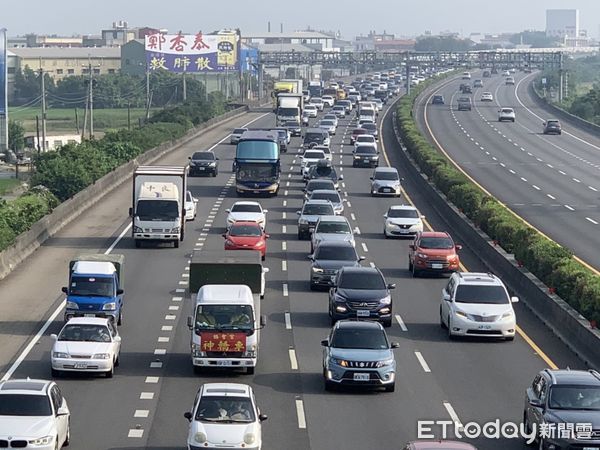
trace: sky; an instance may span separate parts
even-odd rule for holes
[[[600,0],[504,0],[493,2],[477,0],[252,0],[211,1],[207,0],[171,0],[167,1],[147,0],[3,0],[0,28],[6,27],[10,36],[31,33],[69,36],[75,34],[99,34],[101,29],[110,28],[114,21],[125,20],[131,27],[148,26],[167,29],[171,32],[181,31],[192,33],[199,31],[208,32],[223,28],[240,28],[242,32],[264,32],[270,20],[272,31],[279,31],[282,22],[285,31],[307,29],[340,31],[343,38],[350,40],[361,34],[368,34],[369,30],[392,33],[401,36],[417,36],[428,30],[435,34],[448,30],[467,36],[472,32],[496,33],[503,32],[516,32],[528,29],[545,30],[545,9],[576,8],[580,10],[580,27],[588,30],[589,36],[598,37],[600,30]]]

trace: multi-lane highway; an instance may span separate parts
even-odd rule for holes
[[[341,120],[332,147],[334,162],[345,176],[341,188],[345,201],[345,214],[356,229],[358,254],[366,256],[365,263],[379,266],[389,282],[398,284],[393,294],[395,320],[387,335],[401,346],[396,351],[397,369],[395,393],[350,391],[327,393],[323,390],[320,342],[330,329],[327,313],[327,293],[309,291],[309,241],[297,241],[296,212],[302,205],[302,181],[298,174],[300,140],[294,137],[289,152],[282,157],[283,185],[277,197],[259,200],[268,212],[268,283],[263,308],[268,320],[262,336],[259,365],[254,375],[219,372],[194,375],[189,356],[189,331],[185,323],[192,306],[187,287],[191,250],[221,249],[226,210],[236,199],[231,167],[235,147],[226,144],[231,129],[253,121],[252,126],[273,126],[274,116],[252,113],[206,133],[161,160],[160,164],[184,164],[191,151],[213,147],[222,164],[217,178],[189,178],[192,193],[199,198],[197,219],[192,223],[180,248],[135,248],[126,230],[131,186],[120,187],[70,225],[0,284],[4,299],[0,333],[7,344],[2,353],[3,374],[39,328],[38,317],[49,317],[48,328],[14,368],[13,377],[50,377],[49,353],[52,343],[49,334],[61,329],[62,316],[50,317],[62,301],[58,294],[67,274],[67,262],[71,256],[86,249],[125,254],[127,284],[121,363],[113,379],[78,376],[61,378],[57,380],[72,409],[72,449],[184,449],[188,425],[182,414],[191,407],[196,391],[203,382],[226,381],[249,383],[254,387],[260,409],[270,417],[263,425],[264,449],[396,449],[417,436],[417,420],[487,421],[496,419],[521,422],[524,392],[537,372],[548,365],[581,368],[583,364],[522,307],[517,307],[517,319],[522,329],[514,342],[450,341],[439,325],[438,307],[445,278],[411,278],[407,269],[408,241],[383,239],[383,215],[390,206],[410,199],[373,198],[368,194],[371,169],[353,168],[349,135],[353,128],[350,119]],[[397,143],[391,126],[392,114],[383,114],[380,149],[385,150],[385,160],[404,172],[396,163]],[[447,228],[409,183],[405,188],[434,229]],[[524,449],[521,440],[478,440],[479,449]],[[467,248],[461,256],[468,270],[486,270]]]
[[[483,80],[485,87],[472,90],[473,111],[457,111],[457,98],[463,96],[458,89],[463,80],[456,79],[441,86],[435,93],[445,95],[446,105],[432,105],[429,98],[424,98],[417,116],[423,130],[427,131],[451,158],[485,189],[534,226],[556,241],[569,248],[579,257],[596,268],[600,268],[600,248],[596,238],[600,229],[600,156],[600,138],[563,123],[563,135],[543,135],[542,122],[552,116],[539,108],[530,96],[528,85],[536,74],[517,74],[515,85],[505,85],[505,77],[497,74]],[[516,122],[498,122],[498,107],[513,107],[516,112]],[[494,102],[480,102],[483,91],[492,92]],[[473,72],[473,79],[481,78],[482,72],[477,70]]]

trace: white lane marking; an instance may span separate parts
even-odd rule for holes
[[[190,274],[186,273],[184,273],[180,276],[183,278],[189,278]]]
[[[428,365],[421,353],[422,352],[416,351],[414,353],[422,367],[424,371],[424,372],[429,373],[431,372],[431,370]]]
[[[149,376],[145,378],[145,383],[148,384],[157,384],[159,381],[160,377],[150,376]]]
[[[186,285],[189,283],[186,281],[179,281],[178,284],[181,285]]]
[[[143,436],[144,430],[142,429],[129,429],[128,436],[128,438],[142,438]]]
[[[287,261],[283,260],[282,261],[282,271],[287,271]]]
[[[158,338],[157,342],[162,343],[168,343],[170,341],[170,337],[161,337],[163,336],[159,337]]]
[[[510,169],[509,168],[509,172],[512,174],[516,174],[516,172],[514,170]]]
[[[342,188],[346,188],[346,186],[344,182],[341,183]]]
[[[125,228],[110,246],[104,253],[106,255],[110,254],[115,247],[117,246],[120,241],[131,228],[133,223],[129,223]]]
[[[549,194],[546,195],[553,200],[557,200],[556,199],[553,195]]]
[[[282,227],[282,232],[283,234],[287,233],[287,227],[288,226],[284,225]]]
[[[173,330],[173,326],[169,325],[165,325],[161,327],[161,331],[171,331]]]
[[[282,244],[282,250],[285,251],[287,250],[287,245],[286,241],[283,241]]]
[[[154,355],[166,355],[167,351],[166,349],[155,349],[154,351]]]
[[[588,217],[586,217],[586,221],[587,220],[593,224],[596,225],[598,225],[598,222],[593,219],[592,219]]]
[[[289,355],[291,367],[291,370],[298,370],[298,364],[295,350],[290,348],[289,351]]]
[[[184,299],[181,297],[172,297],[172,301],[175,302],[180,302]]]
[[[552,168],[554,168],[552,165],[547,163],[547,165],[546,163],[547,167]]]
[[[285,190],[284,192],[284,196],[288,196],[288,190]]]
[[[507,166],[503,163],[500,163],[501,168],[502,167],[506,167]]]
[[[542,189],[538,187],[539,186],[533,185],[532,186],[533,188],[539,191]]]
[[[597,189],[591,186],[588,186],[589,189],[596,192],[598,191]]]
[[[463,429],[463,426],[457,414],[452,406],[449,402],[443,402],[443,405],[445,408],[458,429]]]
[[[574,207],[573,209],[572,207],[568,205],[564,205],[565,207],[566,208],[570,210],[570,211],[574,211]]]
[[[283,286],[283,296],[285,297],[289,296],[288,284],[286,283],[284,283]]]
[[[287,218],[287,213],[285,212],[282,213],[282,218],[285,219]]]
[[[166,315],[165,318],[165,320],[174,320],[176,319],[176,315]]]
[[[403,332],[407,332],[408,330],[403,320],[399,314],[397,314],[396,313],[395,318],[398,323],[400,327]]]
[[[559,173],[563,175],[567,175],[566,174],[564,171],[560,170],[559,169]]]
[[[362,247],[365,252],[368,252],[368,249],[365,243],[361,243]]]
[[[523,177],[521,177],[521,180],[525,182],[527,182],[527,179]]]
[[[375,268],[376,267],[374,262],[369,262],[369,265],[373,268]]]
[[[286,207],[287,205],[287,200],[284,200],[283,202],[283,206]]]
[[[152,392],[141,392],[140,396],[140,400],[152,400],[154,397],[154,393]]]
[[[135,418],[147,418],[149,415],[149,410],[135,410],[134,415]]]
[[[356,221],[356,218],[354,213],[350,213],[352,214],[350,215],[352,220],[355,221]]]
[[[300,398],[295,400],[298,423],[298,428],[302,429],[306,429],[307,425],[306,426],[306,421],[303,402]]]
[[[150,363],[150,368],[159,369],[163,367],[163,363],[160,361],[154,361]]]
[[[360,235],[361,233],[360,229],[357,225],[357,227],[355,227],[354,232],[356,235]]]
[[[176,291],[174,292],[179,293],[184,293],[185,291],[185,289],[178,289],[180,288],[174,290]]]
[[[177,305],[172,305],[168,307],[169,311],[177,311],[179,310],[179,306]]]
[[[571,179],[577,183],[581,183],[582,182],[578,179],[574,178]]]
[[[292,328],[291,318],[291,314],[289,312],[285,312],[284,316],[285,322],[285,326],[287,330],[291,330]]]

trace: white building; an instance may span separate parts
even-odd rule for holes
[[[565,38],[575,39],[580,37],[579,18],[579,10],[575,9],[554,9],[552,10],[546,10],[546,35],[549,37],[557,38],[561,40],[565,40]]]

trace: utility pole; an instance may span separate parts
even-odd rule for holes
[[[90,119],[90,139],[93,139],[94,135],[94,129],[93,106],[93,73],[91,61],[91,57],[89,57],[89,62],[88,66],[89,70],[89,97]]]
[[[150,120],[149,119],[150,113],[150,71],[148,65],[146,65],[146,121]]]
[[[39,117],[40,116],[36,115],[36,127],[37,147],[37,153],[38,159],[38,161],[41,153],[40,136],[40,128]]]
[[[185,103],[187,100],[187,89],[186,76],[186,72],[183,72],[183,102]]]
[[[40,67],[39,71],[41,82],[41,89],[42,99],[41,97],[42,105],[42,148],[44,152],[47,150],[46,147],[46,102],[45,81],[45,77],[43,69],[41,66],[42,64],[42,59],[40,56]]]

